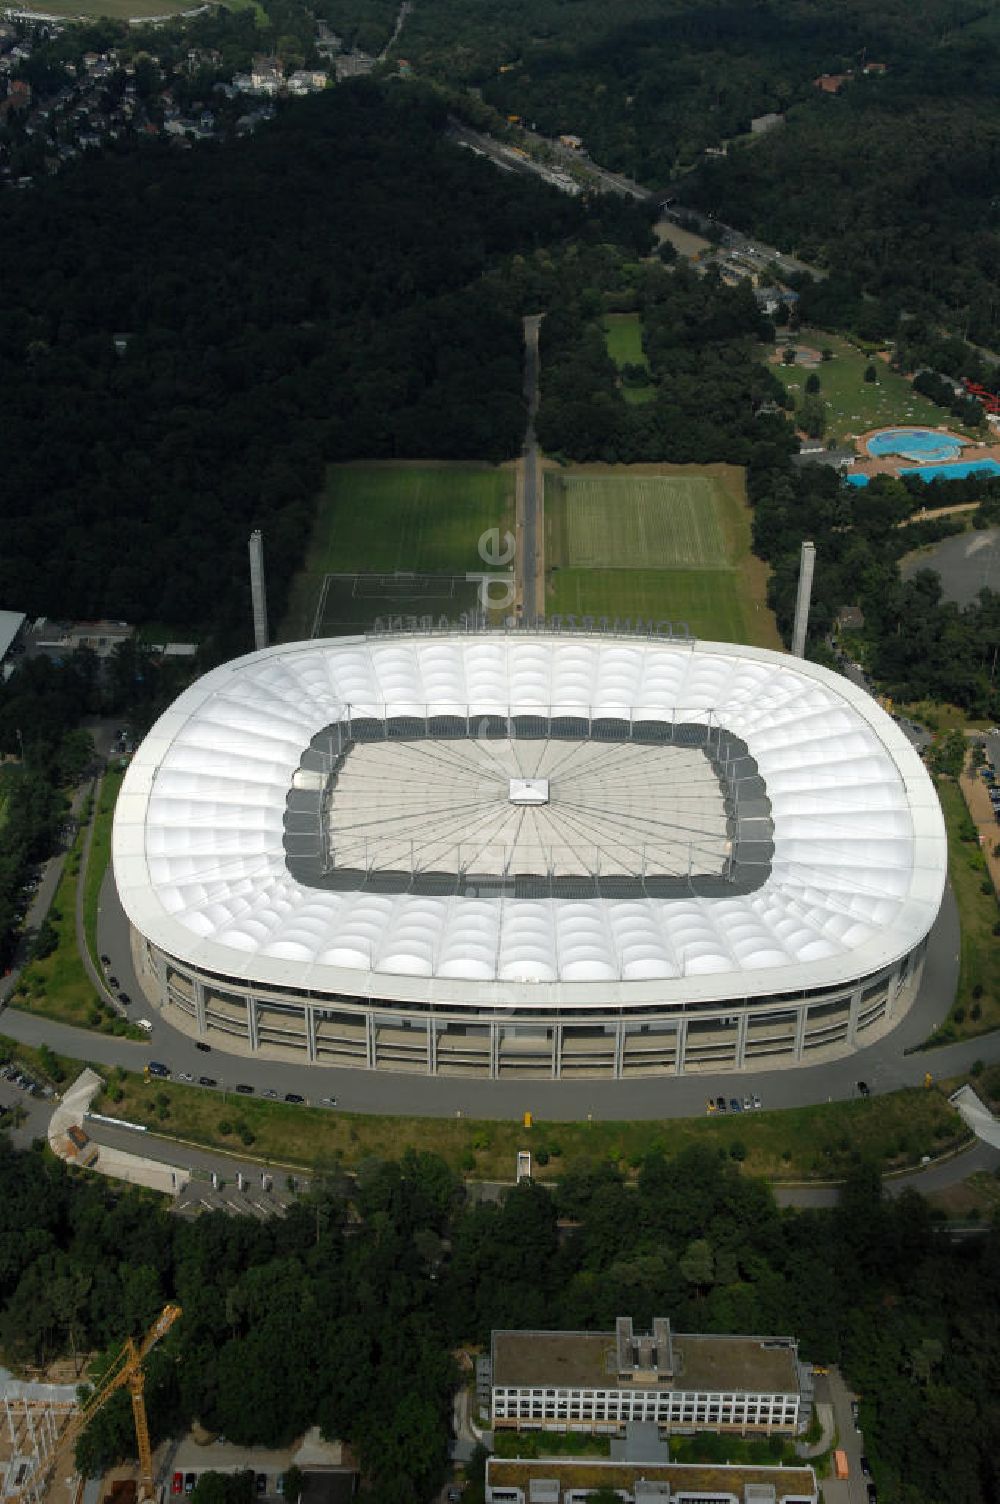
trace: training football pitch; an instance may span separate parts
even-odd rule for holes
[[[561,564],[570,569],[602,567],[633,569],[682,568],[727,568],[730,563],[718,497],[720,482],[707,476],[634,476],[615,474],[601,476],[552,474],[546,478],[546,505],[563,510]]]
[[[380,617],[444,615],[452,619],[475,606],[477,585],[466,581],[465,574],[488,569],[480,551],[480,539],[497,528],[502,539],[487,550],[495,555],[503,548],[502,535],[514,526],[514,468],[442,462],[375,462],[332,466],[318,508],[304,568],[293,582],[282,640],[360,631]]]
[[[583,466],[545,472],[547,613],[685,622],[697,638],[780,647],[772,614],[766,606],[766,569],[750,553],[750,520],[744,492],[742,470],[722,464],[710,466]]]

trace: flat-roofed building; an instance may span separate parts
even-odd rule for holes
[[[669,1429],[783,1433],[796,1432],[808,1423],[809,1400],[802,1393],[807,1377],[798,1358],[797,1343],[792,1337],[672,1333],[668,1318],[655,1318],[650,1334],[635,1334],[630,1317],[619,1317],[614,1332],[494,1331],[492,1340],[491,1418],[494,1428],[619,1432],[630,1423],[645,1422]]]
[[[544,1458],[527,1460],[490,1457],[486,1466],[485,1504],[585,1504],[590,1495],[600,1489],[612,1489],[625,1504],[818,1504],[819,1494],[815,1472],[807,1465],[789,1467],[718,1464],[630,1463],[601,1459]]]

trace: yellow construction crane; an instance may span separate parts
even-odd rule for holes
[[[117,1358],[99,1382],[93,1393],[75,1414],[60,1438],[59,1449],[71,1446],[97,1413],[120,1388],[127,1387],[130,1391],[138,1451],[140,1479],[138,1496],[139,1504],[148,1504],[153,1498],[152,1456],[144,1400],[144,1361],[152,1348],[170,1329],[183,1312],[179,1304],[167,1304],[139,1344],[129,1335]]]

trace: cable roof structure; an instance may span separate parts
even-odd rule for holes
[[[296,992],[417,1002],[584,1008],[758,997],[800,987],[834,987],[897,961],[924,940],[941,904],[947,845],[938,799],[920,759],[890,717],[865,692],[828,670],[783,654],[737,645],[549,632],[449,632],[305,642],[270,648],[218,667],[187,690],[154,726],[128,768],[114,819],[114,870],[125,911],[137,930],[164,953],[214,975]]]

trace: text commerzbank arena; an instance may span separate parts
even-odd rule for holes
[[[890,717],[865,693],[834,673],[784,654],[735,645],[634,636],[551,632],[467,633],[448,631],[302,642],[259,651],[213,670],[187,690],[157,722],[131,761],[116,808],[112,857],[142,985],[175,1024],[218,1047],[342,1066],[474,1077],[620,1077],[818,1062],[849,1051],[897,1021],[915,994],[946,874],[946,837],[937,797],[920,759]]]

